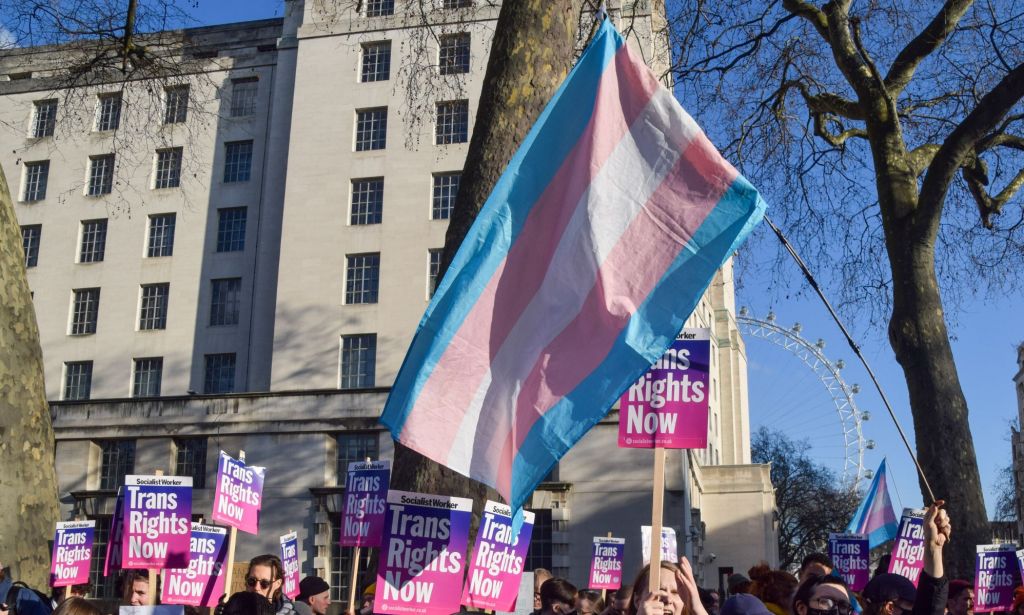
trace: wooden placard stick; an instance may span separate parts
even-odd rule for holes
[[[657,446],[654,450],[654,467],[651,536],[651,550],[648,585],[648,589],[652,594],[660,589],[661,536],[663,521],[663,510],[665,479],[665,471],[666,449]]]

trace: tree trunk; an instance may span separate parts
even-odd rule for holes
[[[937,499],[946,499],[955,534],[945,558],[947,574],[950,578],[973,579],[975,563],[975,545],[990,543],[992,536],[984,504],[980,480],[968,418],[968,409],[961,387],[948,336],[934,262],[934,239],[923,238],[914,229],[905,228],[886,234],[897,239],[888,241],[888,250],[893,278],[893,312],[889,327],[890,343],[905,374],[914,421],[917,455]],[[922,481],[921,488],[925,501],[930,499]]]
[[[459,190],[447,233],[440,279],[496,182],[525,136],[572,66],[581,0],[505,0],[500,11]],[[486,487],[427,459],[397,442],[392,482],[395,489],[474,498],[479,504],[488,495]]]
[[[42,355],[33,304],[27,281],[20,233],[5,175],[0,168],[0,316],[0,419],[0,559],[4,566],[10,566],[13,578],[37,588],[47,587],[50,559],[48,543],[53,538],[54,526],[59,514],[54,463],[54,436],[44,387]]]

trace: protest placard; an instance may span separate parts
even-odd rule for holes
[[[164,570],[161,588],[161,603],[199,607],[205,606],[210,607],[216,606],[220,597],[224,594],[224,572],[227,554],[227,530],[221,527],[191,523],[190,558],[187,569]]]
[[[707,447],[709,395],[710,328],[688,328],[683,330],[663,356],[620,397],[618,446],[629,448],[703,448]]]
[[[660,548],[661,556],[661,561],[669,561],[674,563],[678,562],[676,535],[675,529],[670,527],[662,527]],[[651,559],[651,530],[652,526],[641,526],[642,541],[642,556],[644,565],[649,564]]]
[[[147,476],[131,475],[126,477],[123,516],[122,567],[128,569],[139,569],[186,568],[190,557],[192,477],[172,476]]]
[[[294,598],[299,593],[300,571],[298,549],[298,542],[297,533],[293,531],[280,537],[281,551],[282,555],[281,560],[284,572],[282,592],[290,598]]]
[[[593,537],[593,551],[589,579],[588,588],[598,590],[615,590],[620,588],[622,584],[622,570],[624,559],[624,553],[625,539],[610,537]]]
[[[103,576],[109,576],[121,569],[122,540],[123,532],[123,518],[124,492],[123,487],[118,487],[117,493],[114,506],[114,512],[111,518],[108,536],[108,541],[104,561]]]
[[[262,494],[265,477],[265,468],[249,466],[242,460],[236,460],[221,450],[219,458],[217,480],[211,519],[248,533],[258,534],[258,521],[262,503]]]
[[[913,582],[916,588],[923,568],[924,544],[924,517],[927,509],[919,509],[905,508],[900,523],[892,551],[888,572],[901,575]]]
[[[866,585],[870,578],[869,563],[869,547],[867,535],[848,533],[830,533],[828,543],[829,556],[835,565],[834,572],[840,575],[852,591],[861,591]]]
[[[975,612],[1009,611],[1012,606],[1014,589],[1020,582],[1020,574],[1016,554],[1016,546],[1011,544],[977,545],[976,568],[974,592]]]
[[[514,612],[534,521],[534,513],[524,511],[524,521],[518,535],[513,534],[511,509],[506,505],[491,501],[487,501],[477,534],[462,596],[461,604],[479,609]]]
[[[472,499],[406,492],[393,490],[389,492],[384,538],[377,575],[374,612],[391,615],[448,615],[459,610],[465,559],[472,506]]]
[[[87,583],[90,576],[90,567],[95,531],[95,521],[56,522],[55,538],[53,544],[51,564],[50,586],[55,588]]]
[[[160,605],[158,606],[120,606],[118,611],[119,615],[184,615],[184,607],[172,605]]]
[[[390,475],[390,461],[349,462],[346,480],[345,498],[341,532],[339,541],[342,546],[380,547],[383,532]]]

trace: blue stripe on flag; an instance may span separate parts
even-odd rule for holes
[[[464,240],[447,274],[441,282],[420,323],[391,391],[380,420],[397,439],[422,388],[456,332],[516,240],[529,213],[587,127],[593,112],[599,81],[618,50],[624,44],[621,36],[606,18],[591,44],[541,114],[498,181]],[[520,167],[530,169],[529,173],[519,176]],[[459,287],[450,288],[457,280]]]
[[[532,427],[513,462],[512,479],[512,509],[521,506],[537,484],[547,475],[559,458],[605,415],[596,408],[621,395],[626,387],[620,385],[627,370],[627,386],[637,380],[668,348],[697,304],[716,272],[735,251],[761,219],[766,205],[751,184],[743,176],[738,176],[631,319],[599,366],[573,390],[544,414]],[[679,289],[688,289],[685,297]]]

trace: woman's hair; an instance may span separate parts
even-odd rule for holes
[[[71,597],[60,604],[54,612],[54,615],[102,615],[101,611],[84,598],[76,597]]]
[[[284,572],[282,562],[278,556],[271,554],[265,554],[254,557],[250,560],[248,569],[246,575],[247,577],[252,574],[253,568],[257,566],[267,566],[271,568],[271,581],[283,580]],[[270,596],[271,601],[277,601],[281,595],[281,586]]]
[[[751,568],[748,572],[751,582],[750,593],[765,603],[773,603],[782,607],[789,605],[791,597],[798,584],[797,578],[790,573],[780,570],[773,570],[767,563],[763,562]]]
[[[232,595],[225,605],[223,611],[223,615],[273,615],[275,610],[269,601],[261,595],[253,592],[240,592]]]
[[[849,589],[843,579],[837,576],[828,576],[812,574],[799,586],[793,598],[791,607],[793,612],[796,613],[796,606],[798,602],[808,605],[814,593],[816,587],[823,584],[841,586],[849,596]]]
[[[650,573],[650,565],[645,565],[639,572],[632,585],[633,590],[629,600],[627,611],[627,615],[635,615],[638,611],[638,603],[642,595],[649,593],[648,588],[648,581]],[[668,570],[674,573],[682,574],[682,570],[676,564],[669,561],[661,561],[659,569]],[[682,615],[690,615],[691,611],[690,604],[684,600]]]

